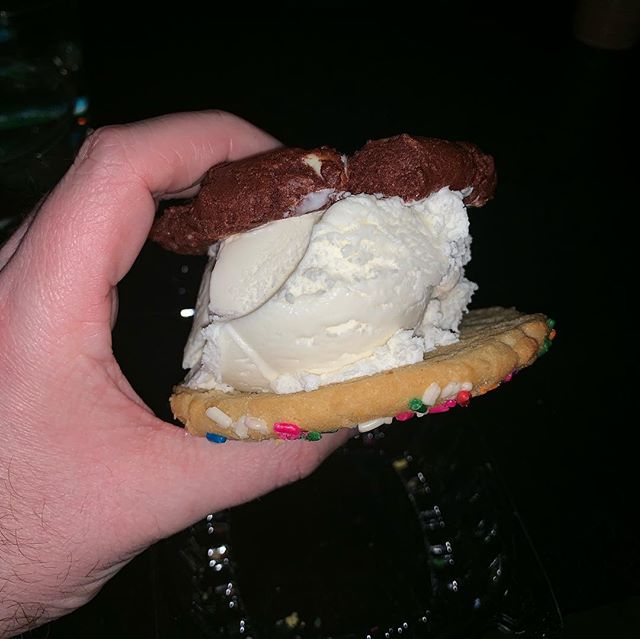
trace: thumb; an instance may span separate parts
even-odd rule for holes
[[[126,512],[136,512],[142,519],[133,533],[140,536],[135,541],[137,547],[143,547],[183,529],[209,513],[248,501],[274,489],[307,476],[328,456],[350,438],[354,432],[347,429],[326,436],[317,442],[302,440],[284,442],[277,440],[247,443],[230,440],[223,444],[212,444],[204,438],[191,436],[180,428],[162,422],[148,413],[141,411],[142,428],[135,430],[120,461],[126,468],[127,484],[136,488],[133,493],[122,492],[119,496],[130,502],[118,505]]]

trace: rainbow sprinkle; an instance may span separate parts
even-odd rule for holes
[[[315,431],[311,431],[306,433],[305,439],[309,441],[318,441],[322,438],[322,434],[319,432]]]
[[[553,343],[551,339],[545,337],[543,345],[540,348],[538,352],[538,356],[542,356],[548,352]]]
[[[426,413],[428,410],[428,406],[424,404],[422,400],[418,398],[413,398],[409,400],[408,405],[409,409],[417,413]]]
[[[273,426],[273,431],[278,434],[280,439],[289,440],[299,439],[305,432],[295,423],[283,422],[276,422]]]
[[[538,352],[538,356],[542,356],[548,352],[557,334],[556,329],[555,331],[556,322],[554,319],[548,318],[546,323],[549,330],[548,334],[545,338],[543,343]]]
[[[414,417],[415,413],[412,411],[404,411],[406,412],[402,412],[395,415],[395,419],[399,421],[406,421]]]
[[[429,408],[429,414],[433,414],[447,412],[450,408],[451,407],[447,405],[447,401],[443,403],[439,404]]]
[[[221,435],[214,433],[207,432],[205,436],[207,440],[213,443],[217,443],[219,444],[227,442],[227,438]]]

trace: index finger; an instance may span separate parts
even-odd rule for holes
[[[132,124],[99,129],[88,138],[73,165],[43,205],[10,265],[45,288],[56,282],[56,298],[64,297],[67,304],[81,303],[83,308],[90,307],[89,298],[105,295],[128,271],[144,243],[152,223],[157,199],[164,194],[183,191],[196,183],[212,165],[265,151],[279,145],[273,137],[234,115],[219,110],[168,115]],[[47,258],[34,259],[33,255]]]

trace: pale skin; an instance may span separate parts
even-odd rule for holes
[[[130,125],[100,129],[89,137],[69,171],[36,211],[0,250],[0,637],[10,637],[68,613],[87,602],[126,563],[151,544],[184,528],[204,515],[250,499],[308,474],[346,438],[341,432],[318,441],[213,444],[157,419],[125,379],[112,352],[111,330],[117,313],[116,285],[129,270],[147,237],[159,199],[192,194],[209,166],[277,147],[277,140],[233,115],[216,111],[167,116]]]

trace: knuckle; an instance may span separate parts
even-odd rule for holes
[[[241,124],[246,126],[247,121],[231,112],[220,109],[210,109],[201,113],[208,118],[214,117],[222,121],[222,123],[232,126]]]
[[[118,163],[124,160],[125,152],[125,127],[120,125],[109,125],[97,129],[90,134],[84,142],[78,154],[78,161],[82,162],[87,160],[101,162]]]
[[[208,110],[204,112],[209,115],[210,115],[224,119],[235,119],[238,117],[231,113],[222,109],[213,108]]]

